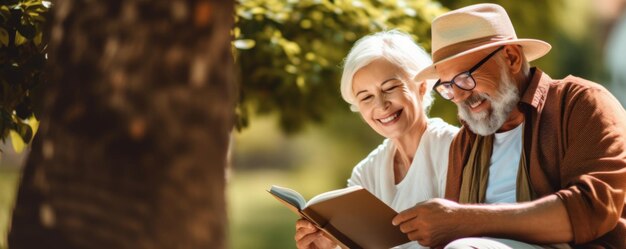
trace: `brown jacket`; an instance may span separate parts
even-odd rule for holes
[[[569,76],[562,80],[554,80],[539,70],[533,68],[531,82],[523,90],[519,106],[525,116],[526,127],[524,144],[528,159],[531,184],[538,197],[555,194],[562,200],[566,207],[574,235],[574,240],[571,244],[577,248],[626,248],[626,212],[625,208],[626,188],[626,112],[616,99],[603,87],[595,83],[573,76]],[[450,157],[445,198],[458,202],[463,168],[476,135],[464,126],[453,141],[450,150]]]

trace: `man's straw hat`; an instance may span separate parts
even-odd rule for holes
[[[551,45],[543,41],[534,39],[518,39],[512,24],[504,8],[495,4],[476,4],[452,11],[435,18],[432,23],[432,51],[433,65],[429,66],[418,73],[415,78],[417,80],[434,79],[438,78],[435,70],[435,66],[440,63],[487,48],[495,47],[512,44],[521,45],[527,60],[531,61],[539,58],[546,54],[551,48]]]

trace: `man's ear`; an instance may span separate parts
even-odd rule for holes
[[[524,56],[523,51],[521,46],[517,45],[506,45],[504,49],[504,53],[507,64],[511,73],[515,74],[519,73],[522,69],[522,65],[523,61],[522,56]]]

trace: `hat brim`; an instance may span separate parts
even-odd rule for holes
[[[465,51],[446,58],[436,62],[429,66],[421,70],[414,78],[417,81],[439,78],[435,69],[438,64],[452,60],[459,57],[463,56],[489,48],[498,46],[507,45],[521,45],[523,49],[524,54],[528,62],[535,60],[542,57],[550,51],[551,45],[546,42],[540,40],[532,39],[515,39],[513,40],[507,40],[499,41],[482,45]]]

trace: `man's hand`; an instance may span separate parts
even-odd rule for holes
[[[327,237],[323,231],[317,228],[310,222],[304,219],[299,219],[296,223],[296,232],[295,237],[296,245],[298,249],[317,249],[336,248],[337,244]]]
[[[448,200],[436,198],[421,203],[398,214],[392,221],[394,225],[399,226],[400,230],[408,235],[409,239],[415,240],[422,245],[432,247],[444,246],[455,239],[476,236],[487,236],[514,239],[530,243],[544,244],[559,243],[567,243],[573,241],[573,234],[567,211],[561,200],[555,195],[549,195],[530,202],[503,204],[460,204]]]
[[[469,217],[464,217],[463,207],[455,202],[443,199],[436,198],[418,204],[413,207],[399,213],[392,221],[394,225],[399,226],[400,230],[407,235],[409,239],[414,240],[423,246],[432,247],[442,246],[458,238],[470,236],[464,229],[466,222]]]

